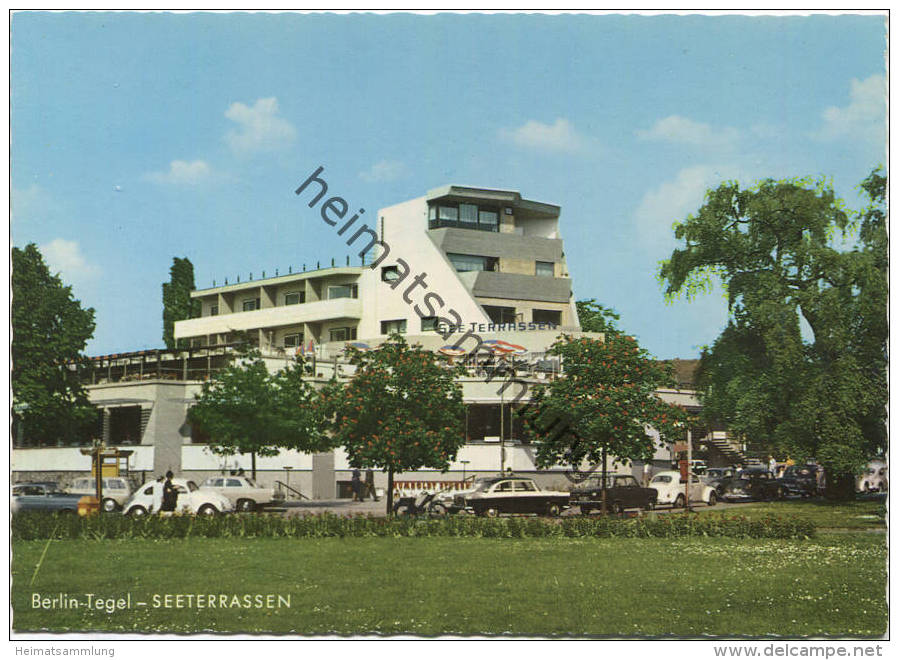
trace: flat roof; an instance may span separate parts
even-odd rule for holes
[[[519,191],[467,186],[452,184],[447,184],[428,191],[426,198],[429,201],[447,197],[469,198],[476,199],[488,199],[493,201],[506,203],[512,206],[539,214],[544,214],[552,216],[558,216],[561,210],[559,206],[543,202],[523,199]]]

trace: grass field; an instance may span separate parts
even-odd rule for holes
[[[789,516],[798,516],[813,523],[818,528],[860,529],[885,528],[885,499],[860,499],[852,502],[834,503],[818,498],[811,500],[803,500],[795,499],[779,501],[753,503],[726,511],[730,515],[746,516],[751,519],[759,519],[768,515]],[[694,506],[695,513],[705,515],[721,512],[720,508],[706,506],[700,504]]]
[[[470,538],[216,539],[85,541],[52,541],[33,585],[28,585],[47,542],[21,541],[13,542],[13,627],[16,631],[55,630],[201,632],[265,632],[307,634],[479,634],[639,636],[877,636],[884,634],[888,614],[884,595],[886,549],[883,534],[824,534],[807,541],[721,539],[486,539]],[[290,606],[273,609],[153,608],[153,594],[275,594],[290,598]],[[104,598],[132,598],[132,608],[109,613],[101,610],[33,608],[33,592],[49,598],[64,593],[84,601],[88,592]]]

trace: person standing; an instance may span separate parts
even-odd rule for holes
[[[372,469],[368,468],[365,474],[365,495],[363,498],[370,495],[375,502],[380,501],[376,493],[374,479],[374,473]]]
[[[162,490],[162,497],[161,512],[173,513],[176,511],[178,492],[176,486],[172,483],[173,475],[172,470],[166,471],[166,478]]]
[[[770,473],[772,478],[777,478],[777,463],[773,456],[769,455],[768,460],[768,470]]]
[[[352,472],[351,481],[351,488],[353,492],[353,501],[363,501],[363,487],[361,479],[361,473],[358,468],[354,468]]]

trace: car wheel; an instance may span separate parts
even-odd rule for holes
[[[448,513],[446,506],[440,502],[435,502],[430,506],[429,511],[429,516],[433,518],[439,518],[446,517]]]
[[[218,514],[218,510],[213,505],[209,504],[202,505],[198,511],[198,514],[202,516],[214,516]]]
[[[405,518],[413,516],[413,511],[411,507],[407,504],[398,504],[394,506],[394,516],[401,517]]]
[[[250,512],[255,511],[257,507],[255,501],[250,499],[240,499],[237,503],[236,509],[240,512]]]
[[[642,507],[646,511],[650,511],[654,510],[656,506],[656,502],[654,500],[650,500]]]
[[[612,506],[612,512],[620,516],[624,513],[624,508],[621,502],[615,502]]]
[[[561,508],[557,503],[552,503],[547,506],[546,512],[549,517],[558,517],[561,512]]]
[[[492,518],[498,517],[499,513],[498,509],[493,507],[489,507],[484,509],[482,515]]]
[[[118,506],[114,499],[109,498],[105,498],[102,500],[101,507],[102,511],[107,512],[107,513],[116,511],[118,508]]]
[[[715,506],[717,503],[718,499],[717,495],[715,491],[712,491],[709,495],[708,502],[708,506]]]
[[[128,511],[126,515],[136,518],[142,517],[147,515],[147,511],[144,507],[140,506],[134,506]]]
[[[685,508],[685,498],[683,494],[679,494],[676,498],[673,504],[673,508]]]

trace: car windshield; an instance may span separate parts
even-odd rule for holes
[[[493,482],[492,480],[482,479],[478,479],[474,481],[472,486],[473,490],[478,491],[483,491],[487,489]]]
[[[249,487],[253,488],[257,488],[258,487],[255,482],[251,479],[249,478],[245,478],[246,483]]]
[[[671,476],[665,475],[660,475],[652,479],[652,483],[670,483],[672,480]]]

